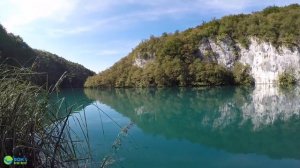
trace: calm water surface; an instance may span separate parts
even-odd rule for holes
[[[300,167],[300,88],[293,88],[285,90],[269,85],[259,85],[254,88],[230,87],[208,88],[184,88],[152,89],[102,89],[64,90],[60,96],[65,96],[69,104],[78,103],[84,105],[74,110],[73,119],[70,123],[75,132],[80,132],[82,127],[87,128],[85,137],[78,135],[78,137],[89,141],[91,151],[81,155],[91,155],[93,159],[90,167],[98,167],[102,159],[106,156],[111,156],[115,161],[111,167],[142,168],[223,167]],[[122,133],[121,128],[128,127],[128,134]],[[117,141],[117,150],[111,146]],[[78,121],[86,124],[78,124]]]

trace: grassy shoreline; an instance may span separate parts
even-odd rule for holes
[[[0,133],[1,145],[0,154],[0,158],[4,158],[6,156],[23,157],[27,158],[27,162],[26,167],[77,167],[81,159],[77,157],[77,152],[74,144],[75,140],[71,135],[68,126],[68,120],[72,112],[72,106],[66,107],[66,116],[59,118],[55,115],[60,110],[58,105],[49,103],[50,94],[53,93],[63,79],[63,76],[51,90],[44,89],[43,87],[34,85],[27,79],[31,79],[36,74],[29,69],[11,67],[4,65],[0,65]],[[4,162],[0,162],[0,167],[4,167]],[[64,101],[56,101],[62,104]]]

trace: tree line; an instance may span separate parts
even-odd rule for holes
[[[148,39],[143,41],[127,56],[122,59],[106,70],[92,77],[88,78],[85,84],[86,87],[129,87],[170,86],[191,86],[214,85],[243,84],[254,84],[254,80],[249,74],[250,70],[249,66],[238,63],[236,63],[231,70],[213,61],[206,61],[199,59],[199,46],[202,40],[207,39],[213,39],[218,41],[230,38],[234,43],[229,45],[241,44],[243,47],[248,48],[250,43],[249,37],[254,37],[262,41],[268,42],[272,43],[275,47],[285,46],[291,49],[299,49],[300,39],[300,5],[294,4],[284,7],[277,7],[275,6],[269,7],[260,12],[255,12],[251,14],[243,14],[226,16],[220,19],[214,19],[208,23],[204,23],[197,27],[188,29],[182,32],[177,31],[173,33],[164,33],[159,37],[152,36]],[[144,66],[136,66],[135,62],[138,58],[148,61]],[[213,51],[204,54],[207,58],[214,55]],[[238,57],[238,47],[235,52]]]

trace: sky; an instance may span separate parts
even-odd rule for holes
[[[180,31],[200,25],[204,21],[209,21],[230,14],[249,13],[261,10],[269,6],[283,6],[295,3],[299,3],[299,0],[0,0],[0,23],[10,32],[21,36],[25,42],[33,48],[45,50],[58,55],[70,61],[79,63],[92,70],[98,73],[110,67],[117,61],[128,54],[141,41],[147,39],[152,35],[159,36],[164,32],[171,32]]]

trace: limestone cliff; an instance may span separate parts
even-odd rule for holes
[[[249,65],[251,69],[251,74],[254,78],[256,84],[261,83],[276,83],[278,79],[278,75],[286,71],[290,71],[294,73],[297,80],[300,78],[299,70],[300,64],[300,55],[299,48],[289,48],[282,46],[277,48],[270,43],[262,41],[256,38],[250,38],[250,44],[248,48],[243,47],[241,44],[235,44],[232,40],[227,38],[226,40],[219,41],[210,39],[202,41],[199,47],[199,51],[201,59],[206,59],[205,56],[208,53],[213,53],[213,58],[208,61],[215,61],[219,64],[225,65],[228,69],[232,68],[235,62],[239,62],[245,65]]]
[[[239,62],[245,65],[249,65],[251,70],[250,76],[251,74],[255,80],[255,84],[278,83],[278,75],[286,71],[294,73],[297,80],[299,80],[300,76],[300,49],[296,47],[292,48],[288,48],[283,46],[277,48],[270,43],[269,42],[265,42],[253,37],[254,38],[250,38],[250,44],[247,48],[235,42],[228,38],[221,40],[205,39],[200,42],[199,48],[198,55],[203,61],[210,62],[216,62],[219,64],[224,66],[229,69],[232,69],[235,63]],[[153,59],[142,59],[141,57],[137,57],[134,62],[134,65],[142,68],[149,62],[153,61]]]
[[[143,41],[125,57],[108,69],[88,79],[85,84],[86,87],[140,87],[199,86],[236,85],[248,85],[264,83],[278,83],[281,85],[293,84],[300,81],[300,5],[296,4],[292,4],[284,7],[269,7],[261,11],[250,14],[229,15],[220,19],[216,19],[193,28],[188,29],[181,32],[177,31],[173,33],[163,33],[160,37],[152,36],[148,39]]]

